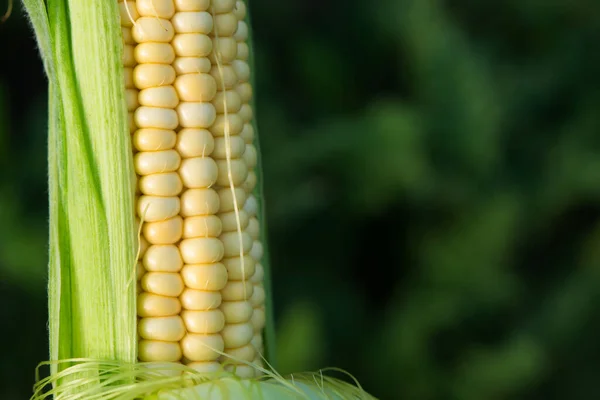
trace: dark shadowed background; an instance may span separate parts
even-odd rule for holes
[[[382,399],[451,400],[540,399],[600,399],[600,133],[600,3],[596,0],[323,0],[251,1],[256,55],[257,111],[263,156],[279,346],[278,365],[281,373],[335,366],[352,372],[368,391]],[[47,204],[46,181],[46,85],[40,60],[20,7],[0,30],[0,399],[26,399],[31,393],[36,363],[47,358],[46,321]]]

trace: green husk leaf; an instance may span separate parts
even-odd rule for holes
[[[50,0],[46,3],[40,0],[24,0],[25,5],[37,37],[49,82],[49,139],[48,148],[50,216],[49,311],[50,360],[91,357],[133,362],[136,356],[135,305],[135,288],[129,280],[134,263],[137,244],[133,208],[134,177],[124,95],[119,16],[116,2],[99,1]]]

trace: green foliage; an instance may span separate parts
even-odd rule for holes
[[[600,6],[596,0],[511,0],[496,2],[473,0],[403,0],[310,2],[252,0],[257,72],[257,115],[260,127],[278,337],[280,367],[301,370],[330,365],[352,372],[369,393],[382,399],[591,399],[597,397],[596,371],[600,368],[600,250],[600,79]],[[21,345],[41,340],[45,334],[39,311],[45,308],[43,285],[45,265],[44,121],[41,84],[22,97],[18,57],[3,66],[0,117],[0,165],[39,165],[3,175],[0,185],[0,276],[25,291],[16,307],[37,316],[41,329],[5,331]],[[1,398],[25,398],[33,380],[16,374],[10,384],[0,387]],[[11,23],[20,43],[34,49],[18,11]],[[31,370],[46,354],[41,351],[22,359],[22,374]],[[35,306],[26,302],[36,292]],[[318,355],[311,351],[318,340]]]

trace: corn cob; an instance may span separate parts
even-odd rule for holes
[[[252,143],[253,136],[249,76],[245,3],[227,0],[138,0],[119,3],[124,43],[123,59],[126,82],[126,93],[138,186],[136,208],[142,233],[138,267],[138,328],[139,338],[138,356],[141,361],[182,362],[201,373],[215,371],[224,363],[238,362],[226,367],[241,377],[253,377],[255,370],[242,363],[260,360],[264,319],[264,290],[261,285],[262,267],[255,268],[260,244],[257,240],[259,230],[252,193],[255,183],[256,151]]]

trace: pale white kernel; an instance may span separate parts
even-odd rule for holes
[[[250,299],[252,295],[254,290],[254,286],[251,282],[247,281],[229,281],[221,291],[223,301],[239,301],[246,300]]]
[[[260,237],[260,225],[258,219],[254,217],[250,217],[248,227],[247,226],[246,230],[254,240],[258,240]]]
[[[257,353],[262,353],[263,343],[263,339],[261,334],[257,333],[255,333],[251,341],[251,343],[255,348],[257,351]]]
[[[226,268],[228,273],[228,279],[232,281],[240,281],[247,280],[254,276],[256,269],[256,263],[254,259],[248,255],[244,255],[241,259],[239,256],[235,257],[223,258],[221,261]]]
[[[166,245],[154,245],[150,246],[144,255],[143,259],[143,263],[146,270],[156,272],[179,272],[183,266],[183,262],[179,250],[177,246],[172,244]]]
[[[211,0],[211,2],[210,9],[212,13],[218,14],[223,13],[227,13],[233,11],[236,1],[234,0]]]
[[[175,87],[181,101],[190,102],[208,102],[212,101],[217,91],[216,80],[209,74],[199,73],[194,73],[192,74],[187,74],[178,76],[175,81]]]
[[[173,244],[180,240],[182,233],[183,220],[179,215],[163,221],[144,223],[143,232],[146,239],[152,244]]]
[[[166,19],[151,17],[142,17],[137,19],[135,25],[132,29],[132,34],[134,39],[137,43],[154,42],[168,43],[172,41],[174,37],[174,30],[170,21]]]
[[[229,37],[234,35],[238,26],[238,22],[236,17],[232,11],[227,13],[219,14],[214,16],[214,24],[213,35],[221,37]]]
[[[248,82],[244,82],[237,85],[236,89],[240,95],[243,103],[249,103],[252,97],[252,87],[250,83]]]
[[[236,207],[241,210],[247,199],[247,194],[244,189],[240,188],[234,188],[233,194],[229,187],[223,188],[216,190],[220,200],[220,212],[226,212],[233,211]]]
[[[209,128],[215,122],[216,116],[216,112],[214,107],[211,103],[191,102],[183,102],[178,105],[177,110],[180,125],[185,128]]]
[[[221,91],[234,88],[237,84],[238,80],[235,71],[231,65],[223,65],[219,66],[217,65],[213,65],[210,70],[210,74],[214,77],[217,84],[218,91]],[[239,90],[237,94],[240,94]]]
[[[254,139],[254,129],[252,125],[248,123],[245,123],[241,133],[240,132],[240,137],[242,137],[247,145],[253,143]]]
[[[239,82],[247,82],[249,81],[251,76],[250,69],[250,68],[247,62],[243,60],[235,59],[237,60],[233,60],[231,64],[235,71]]]
[[[138,333],[142,339],[167,341],[176,342],[182,339],[185,334],[185,328],[181,316],[171,316],[167,317],[151,317],[143,318],[138,321]]]
[[[222,64],[229,64],[236,59],[237,53],[237,43],[233,37],[217,37],[212,37],[212,52],[210,52],[208,56],[213,64],[217,64],[217,61]]]
[[[236,90],[225,90],[227,91],[218,90],[215,96],[212,101],[212,103],[215,107],[217,113],[222,114],[227,110],[228,113],[237,113],[240,109],[242,105],[241,98]]]
[[[248,213],[250,217],[254,217],[257,215],[258,209],[258,202],[257,198],[253,195],[249,195],[244,205],[244,210]]]
[[[213,43],[210,38],[210,37],[204,34],[194,33],[179,33],[174,36],[172,43],[174,49],[177,56],[182,57],[205,57],[210,55],[213,49]]]
[[[208,237],[218,237],[222,232],[222,223],[220,218],[214,215],[207,215],[203,216],[199,216],[189,217],[184,219],[183,234],[183,238]]]
[[[173,0],[137,0],[136,3],[138,11],[141,16],[162,18],[169,19],[174,15],[175,9],[173,2]]]
[[[141,106],[136,110],[134,115],[136,126],[140,128],[151,128],[173,130],[178,126],[178,116],[174,109],[142,106]]]
[[[213,18],[209,12],[178,12],[173,17],[171,21],[176,33],[194,33],[209,34],[213,28]]]
[[[186,310],[182,311],[181,315],[186,327],[187,331],[192,333],[207,334],[219,333],[225,325],[225,319],[223,313],[220,309],[212,309],[214,310],[200,311],[196,311]]]
[[[216,162],[211,157],[195,157],[183,159],[179,172],[184,185],[189,188],[209,188],[217,181],[218,167]]]
[[[146,195],[163,196],[177,196],[181,191],[183,186],[178,173],[172,172],[173,173],[155,174],[144,176],[139,179],[139,187],[141,192]]]
[[[228,138],[224,137],[218,137],[214,139],[214,148],[213,152],[211,156],[216,159],[225,159],[229,157],[233,159],[237,158],[241,158],[244,154],[246,150],[246,145],[243,139],[239,136],[232,136]]]
[[[255,272],[250,279],[250,281],[254,284],[259,284],[263,282],[264,278],[264,267],[257,260],[255,267]]]
[[[191,310],[208,310],[218,308],[222,301],[221,295],[219,291],[213,291],[197,290],[186,288],[180,296],[181,305],[184,309]]]
[[[253,241],[250,236],[247,232],[241,232],[241,244],[240,241],[240,235],[235,231],[233,232],[225,232],[219,237],[223,243],[224,249],[224,257],[231,257],[238,256],[241,250],[245,254],[251,251]]]
[[[237,28],[235,32],[234,37],[237,42],[245,42],[248,40],[249,32],[248,26],[245,21],[241,20],[237,22]]]
[[[216,372],[221,370],[221,363],[214,361],[206,361],[202,362],[191,362],[187,364],[187,367],[192,368],[196,373],[201,374],[212,374]]]
[[[250,255],[256,260],[261,260],[264,252],[262,243],[260,241],[256,240],[254,240],[250,251]]]
[[[145,222],[149,222],[162,221],[173,217],[179,213],[180,207],[180,200],[177,196],[169,197],[150,196],[142,195],[137,203],[137,215],[143,218]]]
[[[152,152],[139,152],[134,157],[134,164],[135,170],[138,175],[146,175],[176,171],[180,167],[181,158],[178,152],[171,149],[172,150],[167,150]]]
[[[177,136],[177,140],[176,147],[182,157],[186,158],[195,157],[206,157],[211,155],[214,149],[214,140],[212,135],[209,131],[205,129],[186,128],[181,130],[180,130]]]
[[[239,229],[244,230],[247,228],[249,220],[248,214],[243,210],[238,210],[238,212],[233,211],[224,213],[217,214],[222,223],[222,232],[230,232],[237,231],[239,227]]]
[[[247,43],[240,42],[238,43],[237,44],[237,59],[247,61],[249,58],[249,47]]]
[[[242,159],[233,159],[229,160],[215,160],[217,166],[218,172],[216,183],[220,186],[229,186],[231,183],[235,186],[240,186],[245,182],[248,175],[248,169],[244,160]]]
[[[224,248],[223,247],[223,243],[218,238],[194,238],[181,240],[180,249],[183,261],[190,264],[203,263],[214,263],[220,261],[223,257]],[[193,288],[205,290],[209,290],[207,287],[194,287]],[[191,287],[193,286],[189,285],[187,286]]]
[[[252,378],[256,376],[256,372],[254,367],[244,364],[229,364],[224,366],[224,370],[232,373],[238,377],[242,379],[248,379]]]
[[[252,170],[248,172],[248,173],[246,181],[244,182],[242,186],[248,193],[252,193],[254,190],[256,186],[257,182],[257,178],[256,174],[254,170]]]
[[[259,308],[255,308],[252,317],[251,321],[254,328],[254,331],[257,333],[261,332],[264,328],[266,323],[266,318],[264,306]]]
[[[144,106],[166,108],[175,108],[179,102],[179,99],[173,86],[169,85],[170,86],[161,86],[148,88],[140,91],[139,94],[139,103]]]
[[[171,342],[148,340],[141,340],[138,344],[138,358],[144,362],[160,361],[167,362],[173,362],[177,361],[181,358],[182,354],[181,348],[178,342]]]
[[[257,165],[258,157],[257,153],[256,148],[253,144],[247,144],[245,148],[245,151],[242,158],[244,159],[249,169],[254,169]]]
[[[135,60],[139,63],[148,63],[169,64],[173,63],[175,56],[172,46],[168,43],[147,42],[139,44],[135,48]]]
[[[181,196],[181,208],[180,212],[182,216],[187,217],[202,215],[208,215],[217,213],[219,211],[220,201],[219,196],[214,189],[205,188],[203,189],[190,189],[185,191]]]
[[[248,123],[252,121],[253,115],[253,111],[251,105],[247,103],[244,103],[241,107],[239,113],[238,113],[244,122],[244,123]]]
[[[242,20],[245,19],[247,10],[245,2],[242,0],[237,0],[233,11],[235,15],[238,20]]]
[[[250,303],[252,307],[256,308],[264,305],[266,296],[265,291],[263,285],[255,285],[254,288],[253,295],[250,297],[249,302]]]
[[[242,300],[244,301],[232,301],[222,302],[220,309],[223,313],[226,323],[229,324],[241,323],[246,322],[250,320],[254,311],[249,301]]]
[[[191,361],[209,361],[216,360],[219,356],[219,352],[224,351],[224,342],[220,334],[214,334],[208,335],[188,333],[181,341],[181,345],[184,357]]]
[[[221,356],[221,360],[225,362],[228,360],[231,360],[239,362],[242,361],[250,362],[254,359],[256,355],[256,351],[254,347],[251,343],[247,344],[237,348],[227,348],[223,351],[230,357],[225,356]]]
[[[209,129],[211,133],[215,136],[225,136],[226,134],[231,135],[238,135],[242,132],[244,124],[243,120],[238,114],[234,113],[229,113],[226,118],[224,114],[216,114],[215,118],[212,124]]]
[[[137,314],[141,317],[160,317],[178,315],[181,310],[181,302],[175,297],[162,296],[150,293],[144,292],[137,297]]]
[[[223,264],[217,262],[210,264],[191,264],[185,265],[181,271],[181,275],[186,287],[197,290],[216,291],[223,289],[227,283],[227,270]],[[211,240],[201,239],[207,242],[214,242],[215,239],[209,239]]]
[[[225,326],[221,332],[222,337],[226,348],[235,348],[244,346],[247,344],[249,344],[254,334],[253,328],[250,322],[246,322],[239,324],[229,324]]]
[[[173,84],[176,76],[175,71],[170,65],[158,64],[138,64],[133,71],[133,79],[135,86],[139,89],[144,89],[157,86],[164,86]]]
[[[179,273],[153,272],[147,272],[141,280],[142,288],[147,292],[163,296],[176,297],[180,295],[184,288],[183,282]]]

